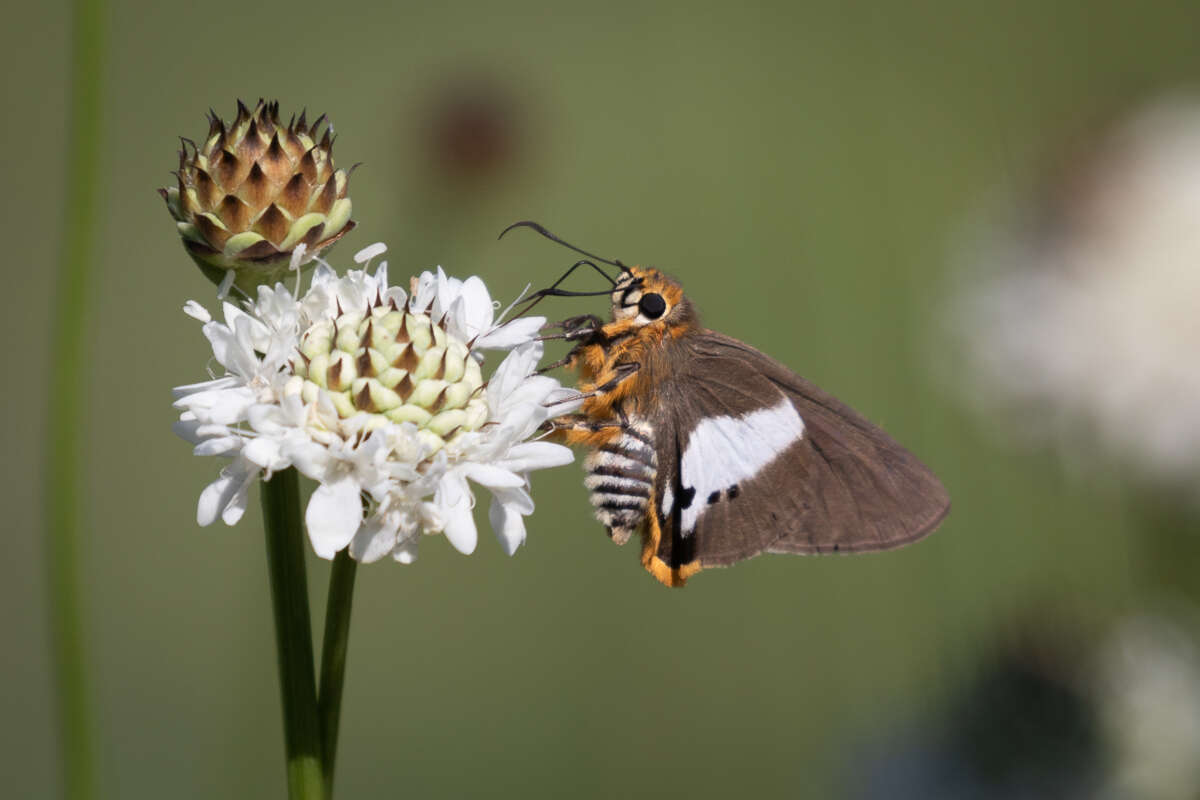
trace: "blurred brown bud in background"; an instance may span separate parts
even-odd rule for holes
[[[424,111],[422,136],[431,162],[444,179],[475,182],[495,177],[513,166],[521,154],[523,111],[514,94],[498,80],[481,74],[461,76],[446,83],[430,95]]]

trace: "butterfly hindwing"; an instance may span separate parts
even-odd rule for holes
[[[672,341],[666,360],[670,371],[658,383],[658,396],[651,411],[658,462],[653,520],[643,559],[658,578],[677,583],[701,567],[727,565],[763,552],[796,553],[859,552],[899,547],[931,531],[949,510],[948,494],[930,470],[875,425],[774,360],[736,340],[707,330]]]

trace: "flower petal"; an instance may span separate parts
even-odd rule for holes
[[[396,544],[398,526],[394,515],[375,514],[368,518],[359,528],[350,544],[350,556],[363,563],[371,563],[378,560],[392,551]]]
[[[472,495],[464,477],[457,473],[451,472],[444,477],[435,494],[435,502],[444,521],[444,533],[451,545],[464,554],[472,554],[477,544],[477,532],[471,512]]]
[[[197,509],[197,521],[200,526],[207,526],[215,522],[228,503],[234,488],[234,481],[232,475],[223,474],[201,491]]]
[[[319,485],[309,500],[305,517],[311,543],[317,556],[331,560],[337,552],[347,546],[354,537],[362,521],[362,503],[359,484],[352,478],[346,477],[333,483]]]
[[[517,488],[525,485],[525,479],[506,468],[490,464],[468,462],[461,467],[464,476],[476,483],[489,488]],[[563,447],[568,452],[567,448]]]
[[[512,556],[520,545],[525,541],[526,533],[523,518],[514,506],[502,503],[499,497],[494,495],[489,508],[489,521],[506,554]]]
[[[258,473],[256,469],[247,469],[248,465],[235,463],[224,469],[219,478],[202,490],[197,509],[197,523],[202,526],[209,526],[220,516],[227,525],[234,525],[243,513],[249,484]]]
[[[240,520],[246,510],[249,486],[260,474],[257,469],[248,469],[244,475],[241,482],[227,504],[221,515],[222,521],[228,526],[233,526]]]
[[[393,552],[393,557],[396,562],[403,564],[411,564],[417,560],[418,550],[418,536],[413,536],[397,544]]]
[[[257,436],[246,443],[242,450],[244,457],[252,463],[271,471],[276,471],[284,469],[290,465],[287,460],[281,457],[282,442],[277,438],[266,436]]]
[[[542,342],[531,342],[512,350],[499,365],[488,384],[487,397],[489,408],[494,418],[500,416],[501,411],[508,399],[534,371],[543,351]]]
[[[517,444],[510,448],[506,457],[495,462],[495,466],[514,472],[525,473],[533,470],[549,468],[568,464],[575,460],[572,451],[567,447],[550,442],[536,441]]]
[[[489,293],[483,281],[478,276],[472,276],[462,283],[461,292],[463,320],[467,341],[487,332],[492,326],[495,310]]]
[[[212,318],[208,310],[194,300],[188,300],[184,306],[184,312],[189,316],[203,323],[211,322]]]
[[[475,347],[485,349],[509,349],[531,341],[536,337],[546,321],[545,317],[524,317],[510,320],[494,327],[476,340]]]

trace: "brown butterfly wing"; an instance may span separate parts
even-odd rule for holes
[[[748,345],[714,332],[708,331],[675,339],[666,355],[670,373],[659,381],[659,397],[652,415],[659,469],[656,488],[657,512],[661,532],[656,556],[671,568],[722,566],[765,552],[789,553],[860,552],[895,548],[913,541],[932,531],[949,511],[949,498],[943,486],[930,470],[874,424],[798,375]],[[753,476],[702,496],[693,496],[692,477],[680,470],[692,433],[703,420],[721,416],[737,418],[780,403],[787,397],[803,422],[803,435],[787,444]],[[690,532],[683,529],[684,501],[705,504]],[[664,512],[662,498],[671,497],[671,507]]]

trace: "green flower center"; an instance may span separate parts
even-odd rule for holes
[[[390,305],[374,305],[365,312],[344,312],[335,319],[316,322],[300,336],[299,357],[292,360],[293,374],[304,381],[299,389],[303,399],[312,403],[323,389],[328,393],[341,419],[361,422],[364,433],[386,424],[410,422],[418,426],[420,439],[435,452],[462,434],[479,429],[487,419],[486,392],[479,366],[464,343],[447,333],[443,325],[433,322],[428,314],[401,310]]]

